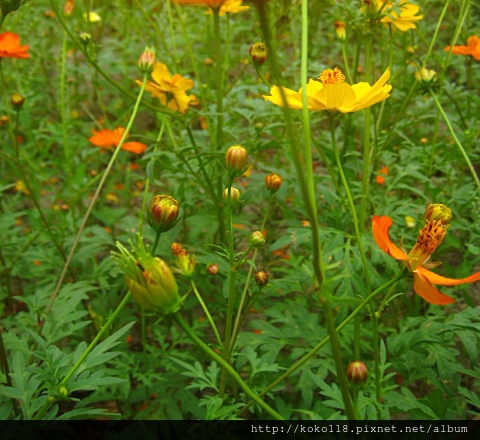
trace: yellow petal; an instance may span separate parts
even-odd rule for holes
[[[347,113],[355,102],[356,96],[351,86],[345,83],[337,83],[335,84],[326,84],[311,98],[313,98],[320,103],[327,109],[332,110],[338,110]],[[324,108],[316,108],[320,110]]]
[[[293,90],[282,87],[288,107],[293,108],[303,108],[301,89],[297,92],[293,91]],[[280,91],[280,87],[276,86],[273,86],[270,91],[271,96],[263,95],[264,99],[270,101],[275,104],[280,106],[284,106],[284,101]]]
[[[159,84],[164,80],[169,81],[172,79],[167,67],[165,64],[157,62],[151,75],[154,80]]]

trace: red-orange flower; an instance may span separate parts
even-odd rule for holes
[[[409,270],[413,273],[414,279],[414,289],[416,293],[428,302],[432,304],[445,305],[456,301],[452,298],[443,294],[436,289],[433,285],[443,285],[448,286],[457,285],[480,280],[480,272],[475,273],[468,277],[460,279],[452,279],[440,276],[432,272],[428,269],[436,266],[441,263],[428,263],[430,256],[441,243],[445,235],[448,226],[442,221],[427,221],[425,227],[421,229],[416,243],[413,249],[408,254],[396,246],[389,238],[388,231],[392,224],[392,219],[387,216],[374,216],[372,220],[372,230],[374,238],[377,244],[385,253],[398,260],[404,261]]]
[[[385,177],[387,177],[389,173],[389,168],[390,167],[386,166],[378,170],[378,174],[376,177],[376,182],[381,185],[385,184],[386,180]]]
[[[93,136],[90,137],[89,140],[92,144],[101,148],[102,150],[107,149],[115,148],[119,143],[126,129],[122,127],[118,127],[113,130],[106,129],[102,129],[98,131],[92,130]],[[121,149],[137,154],[141,154],[145,151],[147,147],[145,144],[138,142],[129,142],[122,145]]]
[[[20,46],[20,38],[17,34],[9,32],[5,32],[0,35],[0,58],[29,58],[30,56],[27,51],[29,47],[28,45]]]
[[[476,36],[470,36],[467,40],[467,46],[453,46],[451,53],[456,54],[465,55],[469,55],[473,56],[476,60],[480,60],[480,37]],[[450,46],[445,47],[445,51],[450,51]]]

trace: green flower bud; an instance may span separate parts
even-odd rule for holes
[[[147,214],[147,220],[150,226],[158,233],[163,233],[173,228],[177,222],[179,211],[179,204],[175,199],[167,195],[156,195],[151,202],[149,211]]]
[[[354,361],[349,364],[347,368],[347,376],[349,381],[355,384],[363,383],[367,381],[368,375],[368,369],[365,363],[361,361]]]
[[[261,231],[256,231],[252,233],[251,234],[248,240],[249,247],[250,246],[257,249],[260,248],[265,245],[265,239]]]
[[[154,70],[155,58],[155,49],[152,47],[146,47],[142,53],[137,64],[139,69],[141,73],[150,73]]]
[[[226,153],[226,168],[228,175],[233,178],[241,176],[246,170],[248,168],[247,159],[248,154],[246,148],[240,145],[229,147]]]
[[[178,292],[177,284],[170,268],[163,260],[157,257],[152,257],[143,244],[143,240],[139,237],[138,244],[135,248],[132,245],[132,252],[128,251],[124,246],[117,242],[117,247],[121,253],[112,253],[112,257],[125,274],[126,282],[133,296],[137,302],[147,309],[151,309],[163,314],[168,314],[176,312],[180,307],[183,301]]]
[[[239,200],[240,196],[240,192],[237,188],[233,187],[232,186],[230,190],[230,194],[231,202],[232,206],[236,204]],[[228,188],[225,188],[222,194],[222,197],[225,202],[228,202]]]
[[[263,42],[257,42],[250,47],[249,53],[253,63],[256,67],[263,65],[266,61],[268,57],[268,50],[266,46]]]

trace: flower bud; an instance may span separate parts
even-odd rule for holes
[[[25,101],[25,98],[21,95],[17,93],[11,95],[11,103],[14,109],[18,111],[19,110],[22,108]]]
[[[180,255],[184,250],[183,246],[179,243],[175,242],[173,244],[172,242],[171,248],[173,255],[176,256]]]
[[[268,191],[273,194],[273,193],[277,192],[280,187],[281,187],[282,181],[282,176],[274,173],[265,176],[265,184]]]
[[[240,196],[240,191],[236,188],[231,186],[230,190],[230,194],[231,202],[232,206],[236,204],[239,200]],[[228,202],[228,188],[225,188],[222,194],[222,197],[225,202]]]
[[[368,369],[364,362],[360,361],[355,361],[350,363],[347,367],[347,376],[349,381],[355,384],[363,383],[367,381],[368,375]]]
[[[64,14],[67,16],[71,15],[73,12],[75,4],[74,0],[67,0],[64,6]]]
[[[149,211],[147,214],[147,219],[150,226],[158,233],[162,233],[167,231],[174,227],[177,222],[177,218],[179,213],[179,204],[175,199],[167,195],[156,195],[151,202]]]
[[[0,128],[8,124],[9,123],[9,119],[8,115],[3,115],[1,116],[0,117]]]
[[[214,263],[211,263],[207,268],[208,273],[211,275],[215,275],[219,272],[219,268],[218,264]]]
[[[425,221],[430,222],[439,222],[444,225],[448,225],[452,218],[452,213],[450,208],[443,204],[431,204],[427,206],[425,211],[424,216]]]
[[[140,56],[139,60],[137,65],[141,73],[150,73],[154,70],[155,60],[156,60],[155,55],[155,49],[152,47],[146,47]]]
[[[178,288],[175,279],[169,266],[161,259],[157,257],[153,257],[146,249],[141,238],[139,238],[138,245],[132,248],[132,252],[128,251],[124,246],[117,242],[117,247],[121,253],[112,253],[112,257],[125,274],[126,283],[136,301],[146,308],[151,309],[163,314],[175,313],[180,307],[182,303],[182,299],[178,293]]]
[[[437,77],[436,76],[436,72],[433,70],[429,70],[422,66],[419,70],[415,71],[414,75],[417,80],[418,81],[425,84],[428,84],[436,81]]]
[[[260,248],[265,245],[265,239],[261,231],[254,231],[249,237],[248,242],[249,246],[256,249]]]
[[[335,21],[334,24],[335,29],[336,33],[338,39],[343,40],[347,39],[346,38],[346,23],[342,21]]]
[[[86,32],[82,32],[79,34],[79,38],[81,42],[84,46],[87,46],[90,42],[92,38],[91,34],[90,34]]]
[[[238,177],[242,175],[246,170],[248,168],[247,159],[248,154],[246,149],[240,145],[229,147],[226,153],[226,168],[227,172],[231,178]]]
[[[269,280],[269,276],[267,272],[264,270],[260,270],[255,273],[255,280],[257,284],[259,287],[263,287],[266,286]]]
[[[196,264],[196,258],[194,255],[190,255],[184,248],[178,256],[177,254],[176,263],[179,272],[187,278],[191,278],[194,272]]]
[[[263,42],[257,42],[250,47],[249,53],[253,63],[256,67],[259,67],[265,63],[268,57],[268,50],[266,46]]]

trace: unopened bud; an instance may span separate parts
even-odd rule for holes
[[[18,111],[19,110],[21,109],[25,101],[25,98],[21,95],[17,93],[11,95],[11,103],[14,109]]]
[[[173,244],[172,242],[171,248],[173,255],[177,256],[181,254],[184,250],[183,246],[179,243],[175,242]]]
[[[75,1],[73,0],[67,0],[64,7],[64,14],[68,16],[72,14],[74,9],[75,3]]]
[[[452,213],[450,208],[443,204],[431,204],[427,206],[425,211],[424,216],[425,221],[429,222],[433,222],[433,221],[442,223],[444,225],[448,225],[452,218]]]
[[[156,195],[151,202],[149,211],[147,214],[147,219],[150,226],[158,233],[162,233],[167,231],[174,227],[177,222],[177,218],[179,213],[179,204],[175,199],[167,195]]]
[[[215,275],[219,272],[219,268],[218,264],[214,263],[211,263],[207,268],[208,273],[211,275]]]
[[[256,67],[263,65],[266,61],[268,57],[268,50],[266,46],[263,42],[257,42],[250,47],[249,53],[253,63]]]
[[[119,243],[117,243],[117,247],[121,253],[112,253],[112,257],[125,274],[126,283],[136,301],[144,307],[148,309],[152,309],[163,314],[167,314],[175,312],[179,309],[182,303],[182,299],[178,293],[178,288],[175,279],[169,266],[161,259],[153,256],[147,251],[140,237],[137,246],[132,248],[132,253]]]
[[[436,73],[434,70],[430,70],[422,66],[419,70],[415,71],[414,75],[417,80],[418,81],[425,84],[428,84],[436,81]]]
[[[239,201],[240,195],[240,191],[236,188],[231,186],[230,190],[230,194],[231,204],[234,205]],[[222,197],[225,202],[229,201],[228,200],[228,188],[225,188],[222,194]]]
[[[346,38],[346,23],[342,21],[335,21],[334,24],[335,29],[336,33],[338,39],[343,40],[347,39]]]
[[[367,381],[368,375],[368,369],[364,362],[360,361],[354,361],[349,364],[347,368],[347,376],[349,381],[355,384],[363,383]]]
[[[251,233],[249,237],[248,242],[249,246],[256,249],[260,248],[265,245],[265,239],[261,231],[256,231],[252,233]]]
[[[138,67],[141,73],[150,73],[154,70],[155,60],[156,60],[155,55],[155,49],[152,47],[146,47],[140,56],[138,63]]]
[[[0,127],[2,127],[8,124],[9,123],[9,119],[8,115],[4,115],[0,116]]]
[[[279,175],[274,173],[265,176],[265,183],[267,190],[273,194],[273,193],[277,192],[280,187],[281,187],[282,181],[282,176]]]
[[[195,255],[190,255],[184,248],[181,253],[176,257],[176,264],[178,268],[178,272],[179,272],[187,278],[191,278],[194,272],[196,265],[196,259]]]
[[[231,178],[238,177],[242,175],[248,168],[247,159],[248,154],[246,148],[240,145],[236,145],[228,148],[225,158],[226,168],[227,172]]]
[[[84,46],[87,46],[90,42],[92,38],[90,34],[86,32],[82,32],[79,34],[79,38],[81,42]]]
[[[269,276],[267,272],[264,270],[260,270],[255,273],[255,280],[258,286],[263,287],[267,284],[269,280]]]

